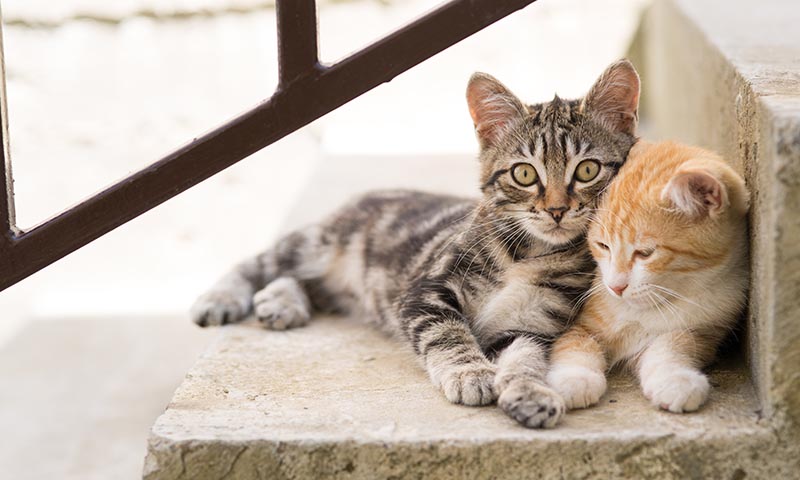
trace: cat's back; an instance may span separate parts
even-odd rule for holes
[[[370,191],[358,196],[340,208],[323,223],[326,230],[342,241],[350,237],[367,233],[371,235],[387,235],[384,241],[401,242],[431,230],[440,230],[467,218],[476,205],[476,199],[404,189]]]
[[[410,190],[375,190],[360,195],[334,213],[322,225],[322,235],[325,243],[333,247],[336,256],[348,258],[348,264],[358,264],[358,271],[379,270],[388,273],[407,273],[413,266],[424,262],[424,258],[464,230],[469,222],[477,204],[475,199]]]

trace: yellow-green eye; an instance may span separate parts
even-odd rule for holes
[[[511,171],[512,178],[520,185],[525,187],[533,185],[538,180],[538,175],[535,168],[531,164],[525,163],[518,163],[512,166]]]
[[[598,161],[594,160],[585,160],[579,163],[575,171],[575,178],[579,181],[584,182],[588,182],[596,178],[600,171],[600,165]]]

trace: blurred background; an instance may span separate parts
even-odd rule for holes
[[[581,96],[608,64],[624,55],[647,0],[541,0],[501,21],[98,240],[0,294],[0,428],[14,436],[0,452],[3,478],[136,478],[140,473],[148,429],[193,361],[215,332],[196,329],[186,315],[190,302],[234,262],[267,246],[282,231],[319,217],[356,191],[382,186],[413,187],[467,194],[476,193],[476,144],[464,98],[466,81],[474,70],[493,74],[527,102]],[[2,0],[10,136],[18,226],[28,229],[270,96],[278,81],[274,5],[270,0]],[[436,0],[318,0],[320,58],[331,64],[437,5]]]

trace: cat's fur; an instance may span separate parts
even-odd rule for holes
[[[703,149],[666,142],[653,144],[639,142],[632,148],[626,164],[609,188],[591,228],[588,239],[600,273],[594,284],[593,291],[575,325],[554,344],[548,381],[564,398],[569,408],[582,408],[596,403],[606,390],[605,371],[612,365],[625,361],[638,374],[644,394],[654,405],[673,412],[695,411],[705,402],[709,391],[709,382],[700,369],[711,362],[721,341],[734,326],[745,304],[749,279],[746,222],[749,198],[743,179],[717,155]]]
[[[203,326],[237,322],[252,310],[268,328],[281,329],[308,323],[312,308],[356,313],[408,342],[419,357],[434,384],[454,403],[481,405],[495,401],[514,418],[530,427],[553,426],[565,410],[562,399],[544,384],[547,348],[572,319],[574,300],[588,289],[594,265],[585,244],[585,234],[597,197],[623,163],[634,140],[639,90],[638,76],[630,63],[624,60],[611,65],[583,100],[560,100],[526,107],[495,78],[475,73],[468,86],[467,97],[480,145],[480,201],[408,191],[374,192],[361,197],[317,225],[290,234],[266,252],[239,265],[197,301],[192,310],[194,321]],[[541,180],[525,188],[513,182],[510,168],[519,161],[534,166]],[[603,164],[597,178],[585,184],[572,179],[577,164],[588,157]]]

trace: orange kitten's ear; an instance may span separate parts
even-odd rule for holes
[[[632,64],[625,58],[610,65],[598,79],[582,102],[582,110],[600,124],[613,131],[635,135],[638,120],[638,107],[640,91],[640,82],[638,74]]]
[[[716,217],[729,206],[729,199],[727,190],[723,182],[709,171],[700,169],[692,169],[679,172],[669,181],[662,191],[662,200],[668,201],[676,208],[693,218]]]
[[[506,87],[493,77],[484,73],[474,73],[470,79],[467,89],[467,98],[470,114],[473,120],[476,132],[482,148],[496,144],[504,132],[513,124],[523,118],[527,111],[521,101],[509,91]]]

